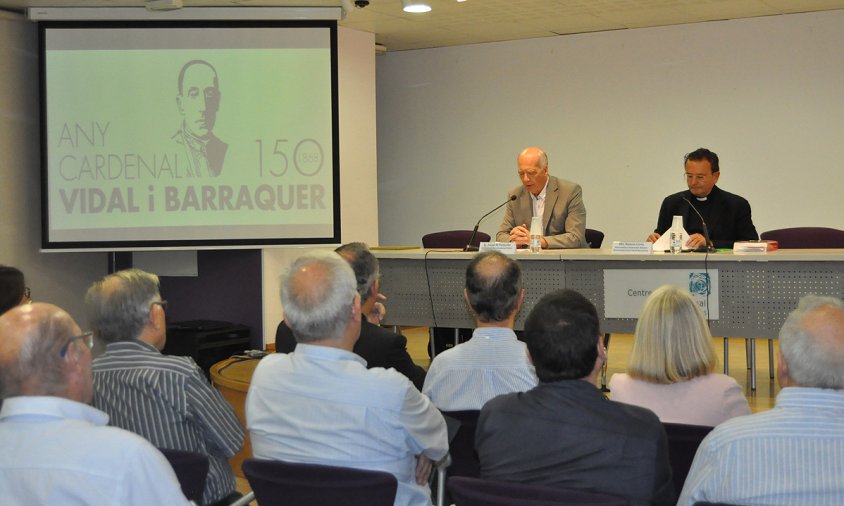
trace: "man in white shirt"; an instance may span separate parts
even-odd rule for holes
[[[422,390],[441,411],[479,410],[490,399],[498,395],[529,390],[537,385],[538,381],[525,344],[518,340],[513,330],[515,320],[522,305],[524,293],[520,280],[520,269],[516,261],[498,252],[485,252],[476,256],[467,267],[464,298],[474,314],[477,326],[470,340],[437,355],[432,362]]]
[[[817,505],[844,504],[844,474],[842,470],[844,451],[844,301],[834,297],[810,296],[802,298],[797,309],[789,315],[780,331],[777,376],[781,388],[774,409],[752,415],[734,418],[717,426],[700,444],[677,505],[690,506],[700,501],[748,505]]]
[[[4,400],[0,416],[0,492],[3,504],[90,504],[118,506],[164,504],[171,505],[190,504],[182,493],[176,477],[165,457],[143,438],[121,429],[106,426],[108,415],[88,405],[92,397],[91,352],[92,334],[83,332],[67,313],[54,305],[37,303],[14,308],[0,317],[0,397]]]
[[[281,292],[286,321],[298,343],[290,354],[272,354],[261,360],[254,373],[246,401],[246,419],[255,458],[340,466],[390,472],[398,479],[395,505],[431,505],[428,482],[433,462],[446,456],[448,445],[445,421],[434,405],[412,385],[409,379],[392,369],[366,368],[366,361],[352,351],[360,333],[361,307],[354,274],[349,264],[335,253],[317,253],[297,259],[282,280]]]

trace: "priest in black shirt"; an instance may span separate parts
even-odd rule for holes
[[[695,249],[706,247],[700,216],[690,208],[690,203],[704,217],[713,247],[720,248],[732,248],[735,241],[759,239],[751,217],[751,209],[747,200],[739,196],[720,189],[716,185],[720,175],[719,161],[716,153],[704,148],[700,148],[684,156],[685,174],[688,190],[673,194],[665,198],[660,209],[656,230],[648,236],[647,242],[655,242],[660,235],[671,227],[673,215],[683,216],[684,227],[690,236],[684,248]]]

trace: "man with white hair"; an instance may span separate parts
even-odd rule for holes
[[[769,411],[732,419],[716,427],[701,443],[685,483],[678,505],[692,505],[700,501],[748,505],[821,505],[844,504],[844,474],[841,469],[844,458],[844,303],[842,299],[809,295],[802,298],[796,310],[789,315],[780,331],[777,376],[782,389],[777,396],[775,407]]]
[[[54,305],[38,303],[15,307],[0,317],[0,397],[4,400],[0,416],[0,499],[3,504],[90,504],[119,506],[176,505],[189,503],[182,493],[177,478],[165,457],[143,438],[122,429],[107,426],[108,415],[88,405],[92,397],[91,348],[93,343],[91,332],[84,333],[67,313]]]
[[[354,274],[348,262],[335,253],[316,253],[297,258],[282,280],[281,294],[285,317],[297,341],[295,352],[288,354],[271,354],[263,359],[255,370],[246,400],[246,419],[255,458],[340,466],[390,472],[398,479],[395,505],[431,505],[430,492],[427,484],[433,462],[443,458],[448,451],[447,432],[443,417],[432,403],[413,386],[409,379],[392,369],[366,368],[366,362],[352,351],[360,333],[361,305]]]

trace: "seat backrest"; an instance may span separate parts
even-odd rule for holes
[[[159,448],[159,450],[167,459],[174,470],[181,487],[183,494],[190,500],[198,504],[202,504],[202,498],[207,478],[209,467],[209,461],[207,456],[199,453],[173,449],[167,449]]]
[[[585,237],[586,241],[590,248],[595,249],[600,249],[604,238],[604,233],[600,231],[592,229],[587,228],[585,231]]]
[[[822,227],[795,227],[766,231],[761,234],[761,240],[777,240],[779,248],[788,249],[831,248],[844,248],[844,230]]]
[[[447,473],[449,477],[457,476],[480,477],[480,471],[479,460],[475,448],[475,432],[480,410],[468,410],[466,411],[448,411],[441,413],[445,416],[455,419],[460,422],[456,433],[449,443],[449,451],[452,461]]]
[[[472,234],[472,230],[452,230],[430,233],[423,236],[422,241],[423,248],[462,248],[467,245]],[[478,246],[480,242],[486,242],[490,241],[490,235],[479,231],[476,233],[475,237],[472,241],[472,246]]]
[[[671,466],[675,493],[679,496],[700,443],[713,428],[708,426],[690,425],[683,424],[663,423],[667,435],[668,443],[669,459]]]
[[[624,498],[600,493],[571,489],[538,486],[509,482],[486,480],[467,477],[454,477],[448,479],[448,489],[452,498],[457,506],[581,506],[585,505],[606,506],[628,506],[629,502]]]
[[[304,464],[270,460],[246,459],[242,465],[242,469],[255,495],[257,502],[262,506],[335,506],[340,504],[351,506],[392,506],[396,497],[397,479],[391,474],[386,472],[313,464]]]
[[[735,506],[737,505],[727,503],[717,502],[698,501],[694,503],[694,506]]]

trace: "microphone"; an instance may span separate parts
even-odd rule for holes
[[[700,219],[702,224],[704,238],[706,242],[706,246],[692,250],[695,252],[713,252],[715,251],[714,247],[710,246],[712,243],[709,236],[707,226],[703,217],[691,202],[686,198],[681,196],[681,197],[697,215]]]
[[[474,227],[471,235],[467,245],[463,249],[464,252],[469,252],[478,251],[479,247],[472,244],[475,238],[480,224],[482,220],[508,203],[517,199],[516,195],[510,195],[507,200],[490,211],[482,216],[478,221]]]

